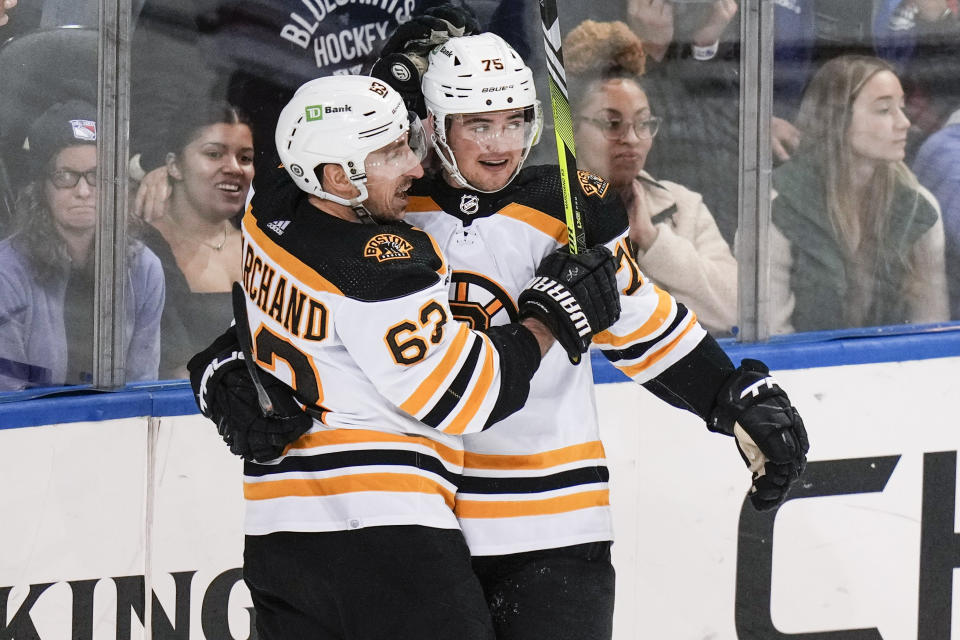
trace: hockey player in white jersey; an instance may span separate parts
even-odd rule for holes
[[[599,439],[591,370],[569,364],[560,349],[552,350],[531,382],[531,392],[523,409],[486,432],[465,437],[465,468],[456,509],[501,640],[611,637],[614,577],[608,554],[612,533],[604,449]],[[493,33],[452,39],[431,51],[421,87],[443,173],[415,183],[407,218],[436,238],[452,264],[451,309],[480,328],[515,319],[511,304],[539,258],[567,242],[557,167],[520,168],[541,125],[531,72],[509,46]],[[732,435],[738,421],[741,451],[752,453],[751,436],[771,463],[752,458],[755,481],[751,495],[754,505],[766,509],[778,504],[804,468],[807,445],[803,424],[779,386],[765,387],[763,395],[741,399],[738,392],[768,377],[763,364],[748,360],[737,370],[688,309],[644,277],[636,263],[625,210],[603,178],[580,171],[578,196],[584,216],[588,245],[604,244],[617,256],[622,309],[621,319],[593,342],[616,367],[667,401],[703,417],[711,429]]]
[[[610,561],[611,521],[603,448],[599,438],[590,368],[572,364],[578,354],[553,348],[533,378],[525,407],[484,432],[465,436],[464,476],[456,497],[456,513],[465,534],[501,640],[609,639],[612,628],[614,576]],[[532,278],[539,260],[566,243],[559,173],[555,167],[519,168],[542,123],[530,71],[507,44],[493,35],[454,38],[432,51],[421,86],[443,172],[416,182],[406,216],[428,231],[443,249],[451,263],[450,311],[480,328],[515,322],[524,284]],[[737,446],[753,472],[752,503],[760,509],[776,507],[802,472],[808,443],[801,419],[761,362],[746,360],[736,369],[714,340],[699,326],[693,313],[645,278],[635,263],[626,213],[603,178],[580,172],[578,196],[585,219],[588,245],[604,244],[617,256],[622,313],[619,321],[594,337],[594,343],[613,364],[667,402],[701,416],[710,430],[736,436]]]
[[[454,319],[447,300],[450,269],[432,237],[402,221],[412,181],[422,175],[415,132],[400,96],[386,84],[366,76],[317,79],[303,86],[285,107],[277,124],[276,147],[285,169],[264,177],[243,219],[243,286],[249,326],[235,326],[188,364],[201,411],[214,418],[233,449],[245,456],[246,535],[244,573],[256,609],[258,634],[266,640],[310,638],[491,640],[493,631],[481,587],[474,576],[453,506],[464,464],[463,435],[485,429],[524,405],[531,377],[556,336],[570,351],[585,352],[592,334],[609,326],[619,313],[614,262],[603,247],[579,257],[555,251],[537,267],[538,280],[549,286],[524,292],[521,307],[534,307],[522,320],[481,333]],[[260,433],[244,428],[258,416],[256,399],[234,332],[251,332],[256,364],[273,373],[266,386],[279,412]]]

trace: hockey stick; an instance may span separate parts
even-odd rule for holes
[[[568,235],[569,252],[575,254],[586,248],[585,233],[580,209],[574,196],[575,183],[571,181],[571,175],[576,181],[577,171],[572,120],[562,56],[562,45],[556,0],[540,0],[540,8],[545,56],[549,75],[549,85],[563,194],[563,198]]]
[[[275,415],[272,401],[263,386],[259,378],[258,369],[253,358],[252,343],[246,306],[245,293],[240,282],[234,282],[232,289],[232,301],[237,335],[249,374],[256,389],[258,401],[262,412],[265,417],[271,417]]]

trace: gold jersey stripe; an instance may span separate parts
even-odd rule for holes
[[[468,338],[471,334],[468,325],[459,322],[459,330],[440,362],[418,387],[409,398],[400,405],[400,409],[414,416],[421,411],[429,399],[434,395],[441,384],[445,381],[464,350]]]
[[[508,501],[491,501],[457,500],[455,511],[458,518],[497,518],[535,516],[563,513],[594,507],[609,506],[609,490],[604,489],[551,498],[536,500]]]
[[[489,392],[494,375],[493,361],[494,357],[492,343],[482,335],[477,338],[483,340],[485,349],[483,366],[480,374],[466,403],[444,432],[454,435],[461,435],[475,416]]]
[[[343,296],[342,292],[333,284],[273,241],[257,227],[255,218],[250,213],[253,207],[248,207],[248,213],[243,218],[242,223],[245,231],[256,246],[274,261],[279,267],[316,291],[323,291]]]
[[[291,479],[252,483],[244,483],[244,495],[247,500],[265,500],[292,497],[319,497],[364,492],[396,492],[434,494],[440,494],[451,510],[454,506],[454,494],[438,483],[420,475],[403,473],[365,473],[338,476],[325,478]]]
[[[567,227],[565,223],[539,210],[516,203],[511,203],[498,211],[497,214],[506,216],[529,225],[554,239],[561,244],[567,244]]]
[[[656,308],[649,318],[636,330],[624,336],[617,336],[608,329],[594,336],[593,342],[597,344],[608,345],[615,347],[620,347],[644,339],[663,326],[669,317],[672,307],[670,295],[658,287],[654,286],[658,299]]]
[[[683,331],[672,341],[660,349],[652,353],[639,363],[630,366],[618,367],[627,375],[631,377],[640,373],[654,364],[661,359],[671,351],[696,324],[697,320],[695,315],[691,310],[690,315],[691,317]]]
[[[443,210],[433,199],[427,196],[409,196],[408,203],[406,209],[407,212],[423,212],[432,211],[439,212]]]
[[[576,445],[530,455],[499,455],[464,452],[464,468],[499,470],[515,470],[544,469],[579,461],[601,459],[605,457],[603,446],[599,440]]]
[[[434,450],[440,458],[457,467],[461,467],[463,463],[463,452],[427,438],[418,436],[396,434],[372,430],[339,428],[341,429],[327,429],[309,433],[302,436],[292,445],[290,449],[306,449],[318,447],[360,444],[368,444],[375,448],[377,443],[399,443],[424,446]]]

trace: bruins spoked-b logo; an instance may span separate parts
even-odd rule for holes
[[[383,233],[375,236],[368,241],[365,246],[363,252],[364,257],[371,258],[375,258],[380,262],[397,259],[409,259],[413,248],[412,244],[403,238],[395,234],[387,233]]]
[[[496,324],[503,324],[519,321],[519,316],[516,303],[501,285],[481,274],[459,270],[453,272],[450,287],[449,303],[453,315],[457,320],[468,323],[471,328],[478,330],[485,330]]]
[[[578,180],[582,189],[587,196],[594,196],[603,197],[609,187],[609,183],[599,176],[583,170],[578,170]]]

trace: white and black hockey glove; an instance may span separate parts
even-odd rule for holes
[[[426,118],[426,109],[421,90],[421,79],[428,66],[428,56],[431,50],[445,42],[450,38],[479,33],[479,24],[476,17],[468,8],[447,3],[431,7],[398,27],[386,42],[369,74],[385,81],[403,97],[407,109],[416,113],[421,118]]]
[[[754,507],[761,511],[773,509],[784,501],[792,484],[798,480],[806,467],[806,454],[809,449],[808,437],[802,420],[786,394],[771,375],[765,364],[757,360],[744,359],[740,367],[731,374],[722,387],[708,421],[709,430],[734,436],[741,455],[753,474],[753,481],[749,496]]]
[[[232,453],[248,461],[264,462],[279,457],[288,445],[295,441],[312,427],[313,419],[296,400],[292,389],[266,372],[259,377],[273,404],[274,416],[264,417],[257,398],[257,392],[244,361],[244,356],[236,339],[235,326],[226,332],[209,347],[195,356],[187,363],[194,395],[201,413],[217,425],[218,431]]]
[[[580,254],[569,254],[566,248],[561,248],[545,257],[537,268],[534,278],[521,293],[518,299],[520,318],[534,317],[546,324],[565,351],[573,364],[579,364],[582,354],[588,350],[593,336],[611,326],[620,316],[620,294],[616,280],[616,264],[610,251],[601,245]]]

